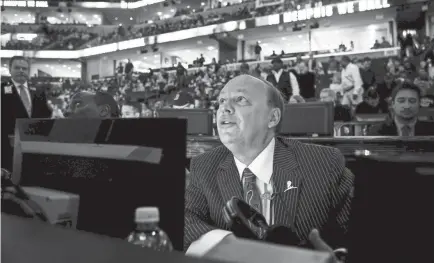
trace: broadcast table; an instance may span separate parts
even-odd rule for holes
[[[303,142],[330,146],[338,148],[347,157],[353,156],[356,151],[363,151],[367,150],[371,152],[375,152],[379,153],[384,152],[398,152],[434,152],[434,136],[408,137],[386,137],[350,136],[347,137],[316,137],[308,138],[294,137],[293,139]],[[221,145],[221,143],[218,137],[206,136],[189,136],[187,139],[187,158],[191,158]]]

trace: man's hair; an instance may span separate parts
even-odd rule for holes
[[[275,132],[279,132],[283,122],[285,107],[285,101],[282,94],[280,90],[276,88],[273,84],[265,80],[257,78],[263,82],[268,90],[268,94],[267,102],[270,107],[280,109],[281,115],[279,122],[275,128]]]
[[[27,62],[30,67],[30,61],[26,58],[22,56],[14,56],[10,59],[9,64],[9,69],[13,68],[12,67],[13,62],[16,60],[23,60]]]
[[[347,56],[342,56],[341,60],[344,61],[348,62],[349,64],[351,61],[351,59]]]
[[[363,61],[366,62],[370,62],[373,60],[369,57],[364,57]]]
[[[96,104],[97,105],[99,106],[104,105],[108,105],[110,108],[110,117],[115,118],[119,118],[121,114],[120,113],[119,107],[113,96],[106,92],[103,92],[99,91],[95,93],[94,100]]]
[[[421,90],[414,84],[408,80],[404,80],[403,82],[399,82],[396,86],[392,91],[391,95],[392,101],[394,101],[398,93],[403,90],[410,90],[416,92],[419,100],[421,97]]]

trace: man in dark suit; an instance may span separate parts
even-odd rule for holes
[[[10,59],[9,66],[11,77],[11,81],[7,82],[1,84],[1,107],[2,129],[2,168],[5,168],[9,170],[12,168],[12,162],[13,150],[9,137],[14,134],[16,118],[51,118],[52,112],[47,103],[45,89],[41,88],[37,89],[29,85],[28,81],[30,69],[30,63],[25,57],[15,56]]]
[[[368,131],[368,135],[373,136],[434,136],[434,122],[427,122],[418,120],[418,116],[420,108],[421,91],[417,86],[410,82],[404,81],[397,86],[392,92],[392,109],[391,117],[387,119],[384,123],[372,126]]]
[[[273,68],[271,72],[267,77],[266,80],[274,85],[282,94],[284,98],[285,102],[288,102],[292,96],[300,96],[300,90],[299,86],[295,72],[283,70],[283,61],[279,57],[272,59],[272,64]]]
[[[345,166],[344,156],[335,148],[303,143],[293,140],[276,136],[281,123],[284,106],[284,101],[279,91],[270,83],[248,75],[243,75],[230,80],[220,94],[217,116],[218,133],[223,145],[192,159],[189,182],[186,192],[186,212],[184,247],[192,251],[201,244],[217,244],[219,239],[233,237],[230,233],[222,230],[230,230],[222,215],[222,209],[226,202],[235,196],[245,200],[263,214],[269,224],[291,226],[302,241],[310,242],[317,248],[324,241],[334,248],[343,246],[347,227],[354,176]],[[254,179],[255,185],[252,191],[245,189],[247,178]],[[266,198],[274,193],[278,194],[280,198]],[[319,238],[318,229],[324,239]]]

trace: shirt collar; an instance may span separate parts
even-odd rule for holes
[[[249,168],[253,174],[255,174],[259,180],[269,185],[273,171],[274,152],[275,144],[275,137],[270,142],[265,148],[253,161],[248,167],[240,161],[234,156],[236,166],[238,171],[241,178],[245,168]]]
[[[278,71],[273,70],[271,71],[275,74],[281,74],[283,72],[283,68]]]
[[[399,131],[401,131],[404,126],[409,126],[413,131],[416,124],[417,120],[417,118],[416,118],[411,122],[407,124],[402,123],[400,122],[395,118],[394,117],[394,121]]]
[[[21,84],[20,84],[14,80],[12,78],[12,81],[15,87],[17,88],[21,85],[23,85],[27,90],[28,86],[28,82],[26,81],[25,83]]]

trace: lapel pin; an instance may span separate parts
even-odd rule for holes
[[[5,91],[5,94],[12,94],[12,86],[6,86],[4,87]]]
[[[288,191],[289,190],[297,188],[298,187],[292,186],[292,182],[291,181],[287,181],[287,185],[286,188],[284,192]]]

